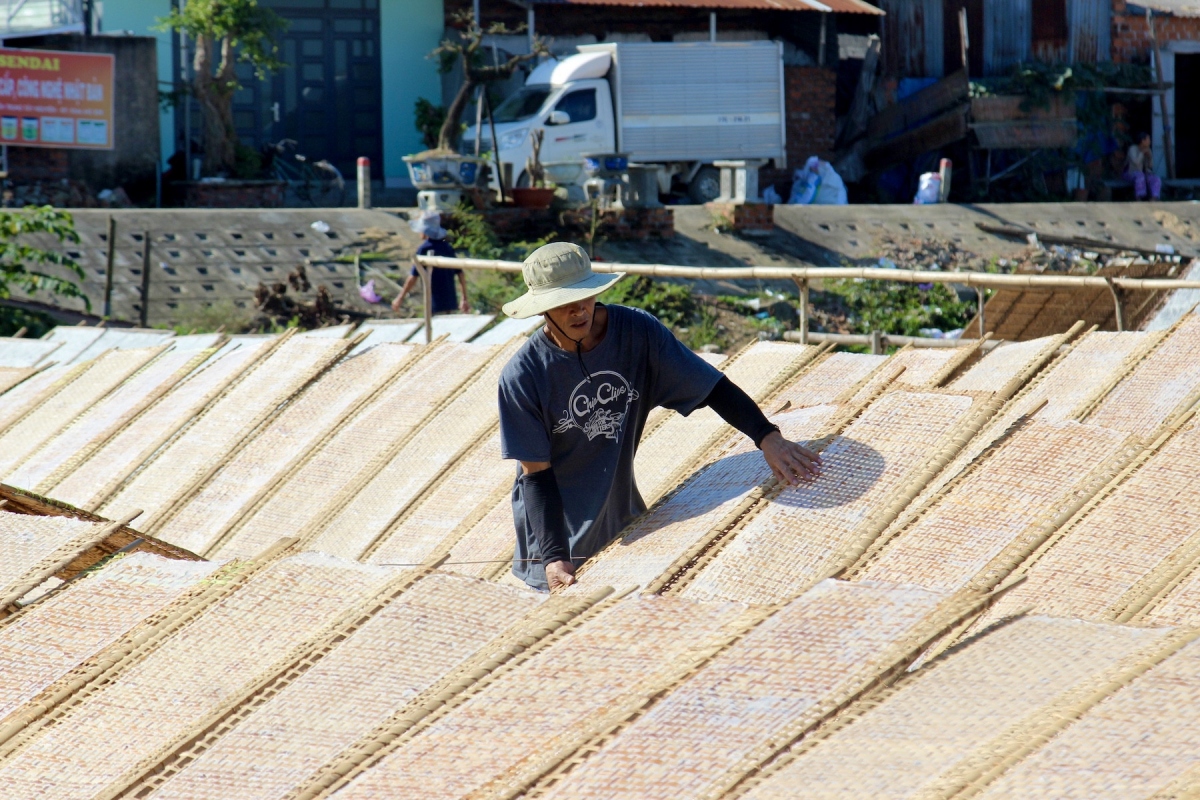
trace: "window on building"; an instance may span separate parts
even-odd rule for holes
[[[1057,61],[1065,59],[1069,34],[1067,10],[1067,0],[1038,0],[1032,3],[1032,26],[1033,52],[1035,56],[1046,60]]]
[[[555,110],[566,112],[573,123],[590,121],[596,118],[597,113],[596,92],[594,88],[573,91],[562,98],[555,106]]]

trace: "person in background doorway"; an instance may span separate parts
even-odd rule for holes
[[[432,273],[432,310],[434,314],[461,312],[469,313],[470,309],[465,276],[462,270],[455,269],[433,268]],[[410,221],[411,228],[421,235],[422,242],[417,249],[416,256],[427,255],[453,258],[457,256],[453,247],[446,241],[447,233],[441,225],[440,214],[433,212],[424,212],[421,217]],[[399,313],[404,300],[417,284],[420,274],[414,265],[399,294],[392,303],[393,312]],[[456,277],[461,293],[461,302],[456,295],[455,285]]]
[[[1127,152],[1124,178],[1133,182],[1136,200],[1143,200],[1148,196],[1153,200],[1160,199],[1162,183],[1160,178],[1153,170],[1153,156],[1151,146],[1151,137],[1149,133],[1139,133]]]

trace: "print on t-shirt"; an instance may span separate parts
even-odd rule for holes
[[[583,380],[574,389],[569,400],[569,408],[564,411],[553,432],[557,434],[573,429],[582,430],[590,442],[600,436],[604,436],[615,441],[631,405],[640,395],[621,374],[614,371],[602,371],[592,374],[591,380]]]

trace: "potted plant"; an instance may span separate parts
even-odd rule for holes
[[[517,207],[543,210],[549,208],[554,199],[555,189],[553,185],[546,187],[545,169],[540,160],[540,151],[544,136],[544,130],[539,128],[532,131],[531,136],[532,156],[526,162],[525,170],[529,176],[531,186],[526,188],[516,187],[511,190],[514,203]]]
[[[467,188],[475,185],[481,176],[484,159],[458,153],[462,129],[462,116],[472,95],[482,86],[485,92],[489,84],[509,78],[521,63],[549,54],[540,38],[535,38],[530,53],[514,55],[502,64],[486,65],[482,48],[485,35],[499,36],[517,34],[525,30],[523,25],[511,30],[502,23],[494,23],[485,30],[480,27],[470,11],[454,13],[453,20],[463,28],[458,40],[446,39],[430,53],[430,57],[439,59],[439,72],[447,74],[457,65],[461,65],[463,82],[449,107],[439,132],[436,147],[420,153],[404,157],[414,184],[419,190]]]
[[[203,174],[219,178],[239,177],[238,162],[240,155],[244,164],[248,148],[239,143],[233,119],[233,96],[241,87],[235,72],[238,61],[252,65],[259,80],[285,65],[277,58],[278,48],[274,37],[285,28],[286,22],[271,9],[260,7],[257,0],[189,0],[183,7],[160,19],[158,27],[190,37],[194,42],[193,79],[190,91],[198,100],[203,117]]]

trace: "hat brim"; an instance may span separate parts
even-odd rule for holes
[[[593,297],[604,292],[625,276],[625,273],[600,274],[594,273],[582,280],[575,283],[536,294],[529,292],[503,306],[504,313],[513,318],[522,319],[544,314],[546,311]]]

